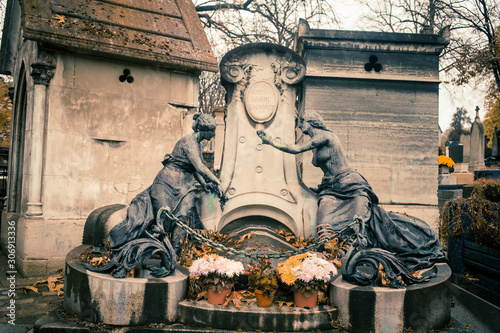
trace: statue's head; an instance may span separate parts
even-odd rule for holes
[[[194,132],[214,132],[216,128],[217,124],[215,118],[212,116],[208,114],[200,113],[196,113],[192,116],[194,121],[192,127],[192,128]]]
[[[327,129],[324,123],[323,119],[319,113],[315,112],[304,112],[300,117],[303,122],[307,122],[308,123],[314,128],[318,128],[323,130],[327,130]]]

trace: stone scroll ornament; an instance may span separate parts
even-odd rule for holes
[[[241,86],[241,91],[245,91],[242,97],[248,115],[255,123],[260,124],[268,123],[276,114],[278,107],[278,102],[284,90],[283,85],[294,85],[303,79],[305,74],[306,69],[303,61],[293,54],[289,53],[285,53],[278,57],[271,65],[271,69],[275,79],[270,81],[256,79],[252,80],[252,71],[257,71],[268,70],[253,63],[249,63],[246,59],[242,58],[241,54],[236,54],[221,63],[221,74],[224,80]]]
[[[296,154],[311,150],[313,154],[312,164],[325,172],[321,183],[315,191],[318,198],[318,209],[316,221],[318,233],[341,230],[353,221],[358,220],[346,237],[350,237],[352,244],[345,256],[342,265],[342,273],[344,280],[361,285],[374,285],[379,273],[379,265],[383,266],[386,278],[392,288],[400,288],[409,284],[427,281],[430,277],[422,278],[415,278],[410,272],[432,267],[436,262],[447,262],[446,257],[435,234],[425,222],[413,217],[393,212],[387,212],[378,205],[378,198],[365,178],[355,170],[350,168],[337,135],[325,127],[322,117],[317,112],[306,112],[299,117],[298,126],[301,131],[311,138],[296,144],[285,144],[275,140],[263,131],[257,131],[257,135],[262,139],[262,143],[270,145],[277,149],[287,153]]]
[[[112,228],[107,238],[111,251],[110,261],[103,267],[97,267],[87,264],[87,269],[97,272],[107,272],[118,278],[124,278],[135,267],[139,265],[151,271],[152,275],[158,277],[166,277],[174,272],[178,256],[182,249],[182,243],[187,237],[186,232],[176,224],[175,220],[167,216],[170,215],[188,224],[192,229],[204,229],[200,217],[201,193],[202,189],[219,197],[222,209],[227,199],[218,179],[203,163],[201,141],[210,139],[215,136],[216,121],[211,115],[203,114],[194,114],[193,133],[178,140],[171,153],[167,154],[162,162],[163,167],[158,173],[151,186],[136,196],[129,205],[126,219]],[[169,214],[162,214],[165,210]]]

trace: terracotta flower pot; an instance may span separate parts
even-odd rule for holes
[[[231,291],[232,289],[232,285],[231,287],[225,288],[220,292],[216,291],[214,291],[211,286],[208,289],[208,294],[207,299],[208,297],[208,303],[215,305],[221,305],[225,302],[225,298]]]
[[[257,304],[259,307],[270,307],[272,304],[274,297],[275,290],[269,297],[268,295],[264,295],[263,291],[256,289],[255,292],[256,296]]]
[[[316,306],[318,297],[318,292],[312,293],[311,292],[307,298],[300,290],[295,290],[294,293],[294,300],[295,306],[299,307],[308,308],[312,308]]]

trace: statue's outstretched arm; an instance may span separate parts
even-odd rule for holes
[[[311,150],[319,147],[328,143],[328,139],[320,136],[314,137],[306,141],[302,142],[298,144],[287,144],[279,142],[273,139],[273,138],[263,131],[259,130],[257,134],[262,140],[262,144],[268,144],[281,151],[292,154],[296,154]]]

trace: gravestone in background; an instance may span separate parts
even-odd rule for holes
[[[496,160],[498,160],[499,156],[499,145],[498,138],[499,138],[498,134],[498,130],[495,126],[494,136],[493,134],[492,143],[491,157],[495,159]]]
[[[468,133],[463,133],[460,137],[460,142],[463,146],[463,162],[465,163],[469,163],[470,161],[470,132],[466,132]]]
[[[451,143],[450,142],[449,151],[449,157],[456,163],[463,163],[463,145],[458,142],[459,141],[455,141]]]
[[[476,116],[474,121],[471,127],[470,142],[470,156],[469,171],[474,172],[475,170],[484,169],[485,167],[484,159],[485,157],[485,146],[484,131],[484,127],[479,117],[479,109],[477,106],[476,111]]]

